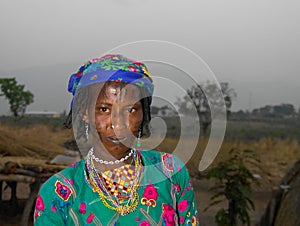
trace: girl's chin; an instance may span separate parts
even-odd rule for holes
[[[125,152],[129,150],[130,149],[132,148],[127,146],[128,145],[120,144],[108,144],[110,145],[105,145],[106,150],[111,153],[120,153],[120,154]]]

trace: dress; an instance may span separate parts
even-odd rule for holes
[[[124,216],[119,215],[117,212],[106,207],[103,203],[98,193],[93,190],[86,176],[86,160],[83,159],[49,178],[42,186],[37,197],[34,216],[35,225],[106,225],[128,225],[132,226],[137,225],[145,226],[156,225],[163,225],[167,226],[176,225],[199,225],[196,204],[194,197],[194,193],[188,172],[184,164],[175,155],[149,150],[144,150],[139,152],[143,163],[142,182],[137,191],[139,197],[139,201],[136,210]]]

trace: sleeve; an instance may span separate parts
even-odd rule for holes
[[[194,192],[193,188],[188,171],[185,165],[176,157],[174,157],[175,165],[174,163],[175,168],[174,170],[178,172],[174,175],[174,189],[176,193],[177,209],[176,211],[178,216],[179,225],[190,225],[194,226],[199,225],[199,221],[198,214]]]
[[[72,190],[69,184],[56,175],[54,175],[47,181],[41,186],[39,193],[36,200],[34,215],[34,226],[57,225],[67,225],[67,216],[71,200],[72,200]]]

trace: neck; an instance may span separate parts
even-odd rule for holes
[[[117,155],[115,153],[114,155],[103,150],[98,150],[97,148],[93,148],[92,153],[91,151],[92,160],[96,169],[98,169],[101,171],[112,170],[116,168],[118,168],[126,164],[131,164],[132,162],[133,154],[133,150],[131,149],[126,150],[125,152]]]

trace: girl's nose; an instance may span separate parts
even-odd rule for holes
[[[113,113],[111,117],[112,127],[114,130],[118,130],[118,131],[126,129],[128,126],[128,118],[126,114],[122,114],[121,112],[116,112],[114,115]]]

